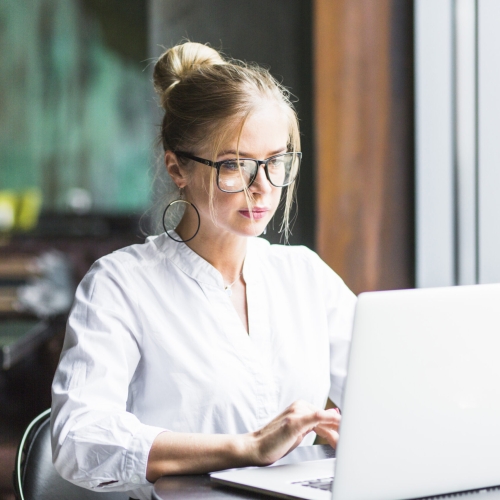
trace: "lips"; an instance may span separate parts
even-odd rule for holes
[[[270,209],[258,207],[254,207],[253,209],[249,210],[240,210],[239,213],[243,216],[250,219],[253,218],[254,220],[258,220],[264,218],[267,214],[269,210]]]

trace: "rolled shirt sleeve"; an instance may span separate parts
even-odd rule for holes
[[[95,264],[78,288],[74,305],[69,318],[63,350],[52,388],[52,445],[54,465],[62,477],[82,487],[127,491],[149,483],[146,478],[147,459],[155,437],[166,429],[142,424],[136,416],[127,411],[128,388],[140,359],[138,317],[132,312],[137,309],[133,290],[129,285],[126,274],[120,267],[119,262],[103,259]]]
[[[343,282],[338,291],[339,296],[335,306],[331,310],[329,314],[330,340],[330,365],[331,369],[330,378],[331,383],[329,397],[337,406],[341,408],[342,404],[348,365],[348,361],[350,349],[355,306],[357,298]]]
[[[329,397],[336,406],[341,407],[345,385],[352,334],[355,308],[357,301],[357,297],[337,274],[315,254],[318,266],[316,270],[318,282],[323,281],[323,290],[325,290],[325,308],[327,316],[330,348],[330,386]]]

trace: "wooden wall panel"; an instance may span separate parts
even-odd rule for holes
[[[413,182],[412,2],[404,0],[314,0],[314,43],[315,97],[317,218],[316,247],[321,256],[346,282],[357,294],[361,291],[412,287],[414,282]]]

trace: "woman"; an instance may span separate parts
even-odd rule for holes
[[[150,498],[150,484],[164,474],[202,473],[225,468],[273,463],[299,444],[312,444],[316,433],[335,446],[340,417],[336,411],[323,409],[328,397],[338,404],[342,395],[355,299],[341,279],[307,248],[272,245],[259,238],[276,211],[283,193],[286,201],[283,231],[287,232],[293,185],[300,161],[298,121],[284,89],[265,70],[223,60],[216,51],[200,44],[186,43],[164,52],[154,68],[154,83],[165,112],[161,132],[166,168],[178,193],[165,210],[163,223],[168,226],[171,213],[179,204],[188,207],[176,228],[98,260],[79,286],[68,324],[64,348],[54,382],[52,423],[54,464],[63,477],[86,488],[128,491],[133,498]]]

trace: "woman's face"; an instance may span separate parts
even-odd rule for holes
[[[234,193],[224,193],[215,185],[214,190],[215,225],[210,212],[209,195],[209,185],[213,168],[194,162],[190,162],[192,170],[184,189],[186,199],[190,201],[198,208],[200,215],[200,233],[207,237],[211,237],[225,233],[243,236],[258,235],[262,233],[277,209],[280,199],[282,188],[275,187],[268,181],[263,165],[259,167],[257,176],[248,190],[251,195],[250,206],[244,192]],[[267,103],[249,116],[245,123],[238,143],[238,131],[239,127],[235,126],[234,136],[222,145],[217,161],[236,158],[238,151],[240,158],[264,160],[274,155],[286,152],[289,133],[287,117],[277,105]],[[212,159],[210,148],[204,148],[190,153],[203,158]]]

